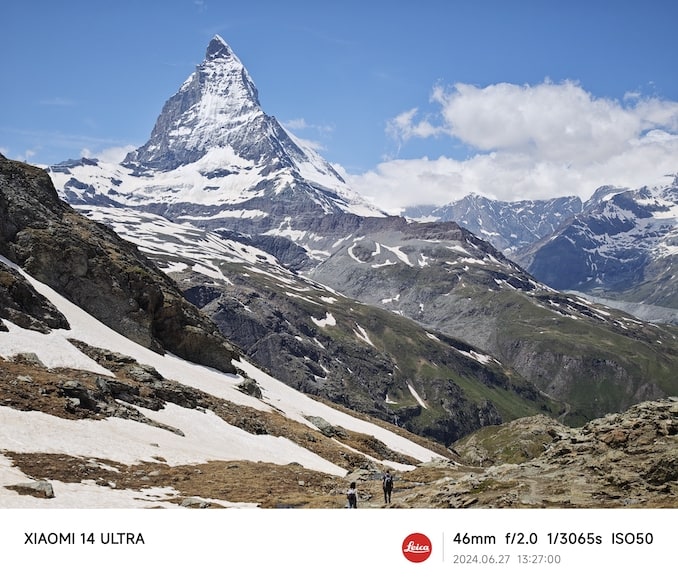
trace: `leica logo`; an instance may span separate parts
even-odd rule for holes
[[[430,546],[425,544],[418,544],[411,540],[404,549],[403,552],[430,552]]]
[[[418,563],[426,560],[430,556],[432,547],[430,539],[426,535],[419,533],[413,533],[406,537],[402,544],[402,553],[409,561]]]

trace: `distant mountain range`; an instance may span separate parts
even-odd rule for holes
[[[565,221],[582,211],[583,204],[580,198],[573,196],[541,200],[524,200],[512,202],[494,200],[477,194],[470,194],[460,200],[441,206],[418,206],[405,209],[403,216],[420,222],[445,221],[453,221],[491,243],[505,254],[509,256],[551,234]]]
[[[601,188],[586,203],[582,212],[567,220],[550,235],[523,249],[516,258],[535,275],[555,288],[577,290],[599,296],[678,309],[678,193],[678,176],[667,178],[666,184],[632,189]]]
[[[576,423],[671,393],[678,360],[678,339],[671,328],[659,328],[571,294],[562,293],[511,259],[585,210],[576,198],[501,206],[475,196],[468,199],[465,219],[416,223],[378,211],[353,191],[330,165],[262,111],[254,83],[238,58],[223,40],[216,36],[207,47],[206,57],[163,108],[148,142],[116,164],[89,159],[54,164],[48,171],[61,197],[91,218],[107,224],[155,262],[242,352],[288,384],[449,444],[475,428],[542,411]],[[496,231],[505,253],[489,242]]]
[[[674,278],[678,271],[678,176],[667,178],[665,183],[636,189],[600,187],[586,203],[575,196],[534,201],[502,202],[477,195],[471,195],[442,207],[417,207],[406,210],[405,215],[418,221],[453,220],[486,239],[544,283],[559,290],[573,290],[625,309],[643,318],[663,322],[678,323],[678,285]]]

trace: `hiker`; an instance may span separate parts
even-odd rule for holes
[[[348,506],[349,509],[357,509],[357,491],[355,482],[351,482],[350,487],[347,492]]]
[[[384,500],[386,504],[391,504],[391,495],[393,487],[393,477],[391,471],[387,471],[385,475],[383,476],[382,480],[382,484],[384,495]]]

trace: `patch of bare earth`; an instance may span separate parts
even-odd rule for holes
[[[211,410],[226,422],[255,435],[283,436],[348,471],[363,470],[378,476],[378,471],[372,459],[396,461],[414,465],[417,461],[392,450],[373,436],[335,427],[321,431],[289,419],[276,411],[264,412],[227,401],[165,379],[151,368],[139,365],[128,358],[78,343],[79,348],[116,375],[112,378],[74,369],[48,369],[29,356],[19,356],[7,361],[0,360],[0,405],[23,411],[37,410],[60,418],[75,419],[117,417],[128,417],[151,425],[155,423],[135,410],[135,405],[160,410],[168,401],[185,407]],[[59,454],[4,452],[22,472],[33,479],[77,483],[88,480],[115,489],[147,489],[153,487],[172,487],[180,494],[171,500],[181,504],[184,498],[198,496],[209,504],[209,500],[255,503],[263,507],[344,507],[347,481],[342,478],[306,469],[297,464],[283,465],[248,461],[204,463],[172,467],[162,463],[162,457],[156,457],[157,462],[132,465]],[[363,493],[364,501],[369,501],[374,491],[368,491],[366,482]],[[445,448],[428,443],[441,452]]]
[[[90,415],[78,414],[59,387],[59,384],[70,380],[78,380],[89,386],[94,386],[96,375],[84,371],[68,369],[48,369],[20,357],[12,361],[5,361],[0,358],[0,405],[23,411],[39,411],[66,419],[77,419],[83,417],[101,417],[94,413]]]
[[[5,452],[6,456],[26,475],[37,480],[42,479],[67,483],[77,483],[88,481],[116,490],[126,489],[139,491],[156,487],[173,487],[178,493],[168,501],[180,504],[187,498],[200,498],[194,502],[194,507],[220,507],[214,500],[236,503],[258,504],[262,508],[323,507],[340,507],[343,503],[342,493],[344,483],[341,478],[306,469],[296,464],[282,466],[273,464],[242,461],[223,462],[219,461],[171,467],[161,462],[126,465],[108,460],[77,457],[61,454]]]

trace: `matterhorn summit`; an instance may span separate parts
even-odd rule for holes
[[[278,120],[262,111],[256,86],[243,64],[223,39],[216,35],[208,45],[204,60],[165,104],[146,143],[115,164],[92,159],[65,162],[49,168],[53,181],[64,199],[76,206],[131,207],[140,211],[158,213],[173,221],[190,222],[203,228],[232,230],[253,234],[278,231],[301,234],[307,230],[303,223],[341,212],[362,217],[386,216],[350,188],[336,170],[316,152],[285,130]]]
[[[127,156],[125,163],[158,170],[167,171],[200,159],[211,149],[228,149],[248,161],[256,162],[273,154],[262,149],[256,150],[249,136],[254,129],[259,137],[283,134],[275,119],[266,116],[260,107],[257,90],[245,67],[221,37],[215,36],[208,46],[205,59],[182,85],[178,92],[167,101],[153,129],[150,140],[140,148]]]
[[[219,156],[211,158],[215,162],[220,161],[234,172],[253,165],[269,169],[287,167],[298,171],[309,159],[300,147],[285,132],[275,118],[266,115],[261,108],[256,87],[245,67],[221,37],[215,36],[208,46],[205,59],[184,83],[176,94],[167,101],[146,144],[126,157],[125,164],[153,170],[168,171],[198,161],[209,153],[221,152]],[[343,181],[328,164],[317,170],[328,175],[334,181]]]

